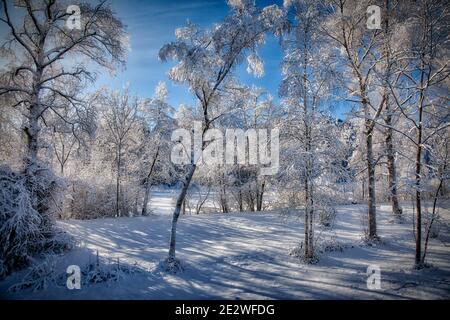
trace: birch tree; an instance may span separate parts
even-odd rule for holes
[[[395,114],[393,104],[390,100],[390,92],[388,83],[392,82],[393,67],[396,58],[398,45],[392,43],[393,39],[399,40],[397,38],[393,38],[391,34],[397,30],[398,24],[395,20],[395,8],[399,5],[390,0],[385,0],[384,3],[383,22],[382,26],[383,30],[381,45],[383,63],[381,65],[381,81],[383,100],[385,105],[383,115],[386,124],[385,133],[385,140],[387,160],[389,193],[392,206],[393,213],[398,216],[402,213],[398,198],[397,174],[394,143],[394,131],[392,128],[394,125]]]
[[[374,69],[380,62],[380,57],[374,52],[381,34],[381,30],[368,30],[366,26],[366,9],[371,4],[367,1],[353,1],[337,0],[328,2],[327,8],[328,12],[328,20],[323,26],[322,30],[337,47],[338,54],[343,57],[343,72],[347,72],[345,79],[349,82],[347,88],[351,96],[356,97],[347,100],[360,105],[360,113],[365,122],[364,129],[368,190],[368,235],[369,240],[377,239],[375,177],[376,160],[374,156],[373,143],[373,138],[376,121],[380,117],[384,104],[384,96],[379,103],[375,103],[375,99],[369,95],[374,83]]]
[[[320,32],[319,26],[323,22],[324,16],[316,1],[305,1],[290,1],[287,8],[292,14],[292,25],[290,34],[285,37],[283,44],[284,52],[283,65],[283,79],[281,85],[280,92],[285,101],[288,118],[285,125],[299,152],[298,157],[303,169],[298,172],[298,178],[303,189],[304,201],[304,259],[310,263],[314,258],[314,218],[316,205],[315,182],[318,172],[319,156],[317,152],[327,134],[323,135],[322,128],[327,127],[321,114],[324,110],[324,104],[330,92],[332,73],[330,52],[325,45],[326,40]]]
[[[144,198],[143,200],[141,214],[145,216],[148,212],[148,205],[151,187],[155,179],[156,172],[159,171],[159,175],[164,174],[168,174],[171,170],[169,162],[164,166],[161,165],[165,158],[169,156],[169,151],[170,131],[174,126],[174,122],[171,116],[173,109],[167,102],[168,96],[167,86],[164,82],[160,82],[155,89],[155,93],[148,105],[143,111],[141,116],[143,121],[142,125],[144,128],[146,139],[143,139],[143,144],[144,153],[142,157],[142,163],[145,167],[143,183],[144,187]]]
[[[227,115],[218,120],[218,125],[224,129],[229,128],[241,129],[245,132],[254,129],[264,129],[276,127],[278,123],[280,108],[274,103],[272,95],[265,89],[254,86],[241,85],[236,83],[230,88],[231,94],[230,100],[227,105],[228,108],[234,108],[234,112]],[[260,165],[248,165],[236,163],[232,169],[224,167],[224,171],[230,176],[231,181],[227,181],[226,177],[222,174],[222,178],[217,178],[221,183],[221,202],[227,202],[228,195],[230,189],[234,189],[237,193],[235,197],[238,203],[238,206],[242,212],[244,201],[249,211],[260,211],[264,210],[263,203],[264,197],[267,187],[271,180],[271,176],[262,175],[260,171]]]
[[[236,68],[243,60],[247,56],[250,71],[256,75],[262,75],[263,65],[261,59],[257,54],[256,48],[263,44],[266,32],[274,32],[279,34],[284,24],[283,12],[275,5],[260,9],[256,7],[253,1],[230,0],[228,3],[230,7],[230,13],[224,20],[210,29],[201,30],[190,22],[186,27],[176,30],[176,41],[164,45],[158,54],[163,62],[171,58],[179,63],[169,71],[169,76],[173,82],[186,84],[197,99],[201,110],[202,123],[201,136],[202,141],[205,133],[221,115],[218,111],[225,84],[230,81]],[[183,180],[181,192],[177,199],[173,215],[168,259],[166,261],[169,270],[177,270],[181,266],[175,256],[176,228],[182,205],[185,199],[186,193],[196,168],[198,159],[193,159]],[[206,146],[204,142],[201,147],[202,152]]]
[[[124,174],[128,155],[133,147],[135,149],[137,142],[133,138],[134,131],[137,130],[137,115],[139,110],[146,101],[132,96],[129,92],[128,87],[122,92],[114,92],[110,95],[106,95],[102,109],[102,121],[106,135],[106,143],[110,145],[114,158],[116,177],[116,204],[115,209],[117,218],[122,215],[121,204],[122,191],[121,189],[122,179]]]
[[[64,84],[71,82],[81,83],[94,79],[95,74],[88,71],[88,64],[93,63],[111,70],[118,65],[123,65],[126,52],[126,39],[122,23],[104,2],[94,6],[80,2],[81,20],[80,29],[67,29],[66,22],[73,12],[68,9],[68,4],[54,0],[35,1],[29,0],[14,1],[14,5],[24,18],[13,18],[10,5],[6,0],[2,0],[2,10],[0,22],[9,32],[8,38],[2,44],[3,52],[8,60],[7,69],[0,79],[0,95],[11,96],[14,102],[11,107],[20,109],[24,118],[23,132],[27,142],[26,147],[25,172],[29,179],[34,175],[38,161],[38,153],[41,146],[41,129],[45,122],[45,118],[48,113],[53,113],[64,121],[67,120],[58,107],[52,103],[56,98],[64,101],[65,105],[77,110],[83,102],[77,97],[78,91]]]
[[[440,1],[420,0],[418,6],[402,8],[408,12],[409,18],[402,31],[401,37],[406,37],[408,41],[399,57],[395,73],[395,81],[390,86],[390,92],[395,106],[401,113],[407,123],[406,127],[400,130],[394,127],[388,127],[395,131],[412,144],[415,150],[413,190],[415,194],[415,206],[417,211],[415,218],[415,238],[416,244],[415,263],[418,268],[422,265],[422,202],[424,183],[424,151],[433,152],[430,142],[434,136],[440,134],[449,127],[448,118],[449,120],[448,97],[449,93],[448,80],[450,74],[449,43],[449,26],[448,21],[450,17],[449,7]],[[383,123],[377,123],[382,126],[388,126]]]

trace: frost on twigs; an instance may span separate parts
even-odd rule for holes
[[[51,171],[40,165],[35,165],[27,171],[27,174],[15,172],[6,166],[0,166],[0,278],[5,277],[13,270],[28,265],[35,255],[46,252],[62,252],[71,246],[69,237],[55,228],[54,217],[61,203],[59,196],[64,184]]]
[[[264,65],[261,59],[256,53],[253,53],[247,57],[248,67],[247,66],[247,71],[248,73],[253,75],[256,77],[262,77],[264,74]]]

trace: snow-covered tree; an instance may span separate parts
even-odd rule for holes
[[[381,61],[380,56],[375,53],[375,49],[380,40],[381,30],[369,30],[366,26],[366,12],[371,1],[351,1],[331,0],[325,8],[328,14],[325,22],[320,29],[326,34],[335,48],[336,57],[342,57],[340,70],[343,74],[342,80],[350,96],[355,97],[347,100],[359,104],[358,115],[364,119],[365,155],[367,175],[368,195],[368,239],[377,239],[376,209],[375,174],[376,162],[373,147],[373,139],[376,122],[380,117],[384,104],[384,97],[373,96],[374,80],[374,69]]]
[[[256,75],[261,75],[263,71],[263,65],[261,59],[257,54],[257,48],[264,43],[266,32],[272,32],[279,35],[285,25],[283,11],[274,5],[260,9],[256,7],[253,1],[238,1],[234,0],[228,2],[230,9],[229,15],[221,22],[210,29],[201,29],[189,22],[187,26],[176,30],[176,40],[163,46],[160,51],[159,55],[162,61],[172,59],[178,62],[169,72],[169,76],[175,83],[185,83],[198,100],[201,111],[202,129],[202,138],[207,130],[212,127],[215,120],[221,116],[223,111],[219,106],[224,95],[223,90],[231,80],[236,67],[247,57],[249,71]],[[169,269],[176,269],[179,264],[175,257],[176,233],[176,227],[181,208],[188,188],[197,166],[197,158],[189,166],[186,176],[183,180],[183,186],[177,200],[173,216],[169,253],[167,261]],[[204,142],[201,148],[202,152],[206,146]]]
[[[0,23],[7,33],[1,44],[1,56],[4,62],[0,78],[0,96],[8,102],[8,107],[19,115],[22,128],[22,135],[25,139],[23,171],[20,175],[7,182],[12,173],[6,169],[2,173],[4,196],[12,198],[2,200],[2,206],[13,200],[14,192],[20,192],[25,201],[20,207],[3,208],[2,213],[10,212],[2,216],[1,241],[6,253],[0,258],[9,267],[28,262],[30,256],[46,247],[53,236],[52,227],[53,206],[57,197],[55,193],[62,185],[43,162],[40,152],[45,144],[42,140],[42,128],[51,114],[58,117],[65,122],[71,120],[64,117],[72,113],[62,111],[68,108],[78,111],[84,103],[80,98],[80,90],[87,82],[94,79],[95,73],[90,71],[95,65],[112,70],[117,66],[123,64],[126,54],[127,40],[122,23],[104,2],[94,6],[86,3],[77,4],[84,16],[80,28],[68,29],[66,23],[72,13],[68,8],[70,3],[61,1],[49,0],[40,1],[24,0],[12,2],[17,11],[12,13],[11,3],[5,0],[1,1]],[[28,217],[15,225],[12,221],[23,219],[20,217]],[[34,246],[27,245],[35,240]],[[29,239],[24,240],[28,233]],[[11,185],[12,180],[16,186]]]
[[[54,113],[64,120],[64,116],[59,113],[60,106],[52,103],[55,99],[63,100],[67,106],[77,109],[82,102],[77,98],[77,90],[72,86],[67,86],[67,82],[80,82],[93,79],[94,74],[88,71],[87,63],[83,63],[83,59],[111,69],[116,65],[124,62],[126,50],[126,39],[123,25],[104,2],[96,6],[83,3],[79,5],[84,17],[81,29],[70,30],[65,26],[67,19],[71,14],[66,12],[68,5],[61,2],[52,0],[44,1],[35,1],[27,0],[16,2],[15,6],[23,13],[23,19],[12,19],[10,12],[10,6],[6,1],[2,0],[2,16],[0,20],[10,33],[4,47],[9,64],[0,84],[0,96],[5,94],[14,96],[14,106],[22,108],[25,119],[23,131],[27,139],[27,168],[29,172],[37,161],[40,146],[39,135],[47,113]],[[27,174],[34,175],[33,171]]]
[[[314,217],[318,202],[316,198],[316,183],[319,177],[326,169],[322,165],[328,148],[338,149],[328,141],[330,129],[333,125],[322,113],[327,111],[325,105],[330,94],[330,87],[332,76],[332,60],[325,44],[327,40],[320,33],[320,25],[323,20],[323,13],[314,1],[289,1],[287,9],[292,17],[290,33],[285,37],[283,44],[284,53],[283,64],[283,78],[280,89],[280,93],[286,106],[285,134],[289,140],[286,146],[293,154],[290,155],[290,166],[298,181],[297,185],[302,188],[305,223],[304,246],[304,257],[306,261],[312,261],[314,257]]]
[[[170,134],[175,124],[172,115],[174,111],[167,101],[168,97],[168,91],[165,82],[160,82],[155,89],[154,96],[140,113],[141,123],[144,135],[142,142],[142,153],[140,156],[140,170],[143,178],[144,194],[141,213],[143,215],[147,215],[150,190],[153,183],[166,180],[173,170],[171,164],[168,160],[170,156]]]
[[[123,92],[114,92],[105,95],[102,102],[101,117],[101,122],[105,131],[105,142],[109,149],[112,153],[115,165],[116,175],[116,206],[115,208],[116,216],[120,217],[123,214],[121,204],[123,194],[121,189],[122,179],[127,171],[127,161],[129,156],[137,146],[137,142],[134,135],[137,129],[138,113],[140,109],[144,108],[148,101],[131,96],[128,88],[124,88]]]
[[[384,0],[383,23],[383,33],[381,39],[381,44],[379,50],[381,50],[382,63],[376,69],[382,90],[384,104],[383,119],[386,125],[384,129],[388,175],[389,196],[392,204],[392,211],[397,216],[401,214],[402,210],[399,204],[398,193],[398,182],[396,163],[396,153],[394,139],[395,137],[393,127],[398,116],[397,110],[395,109],[391,100],[389,85],[393,80],[393,69],[400,46],[398,42],[393,42],[399,40],[394,34],[397,30],[401,28],[402,18],[394,8],[399,4],[393,3],[389,0]]]
[[[424,160],[425,154],[434,153],[433,149],[442,147],[429,145],[435,135],[441,135],[448,129],[450,116],[448,106],[450,63],[448,56],[449,50],[449,8],[439,1],[424,0],[419,2],[413,7],[402,5],[403,12],[407,12],[408,19],[401,29],[401,37],[407,40],[403,44],[402,51],[398,54],[395,72],[395,81],[390,86],[390,92],[396,109],[400,111],[405,121],[404,127],[400,128],[388,126],[402,136],[415,150],[414,155],[410,155],[410,159],[414,159],[414,179],[412,185],[415,195],[416,218],[415,225],[416,250],[415,259],[416,266],[420,267],[422,260],[422,203],[425,181],[424,175],[426,164]],[[378,123],[382,126],[387,124]]]

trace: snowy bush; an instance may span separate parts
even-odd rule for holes
[[[440,229],[440,224],[435,222],[431,225],[430,234],[430,238],[437,238],[439,237]]]
[[[55,285],[62,287],[66,287],[67,275],[66,270],[58,270],[57,265],[61,257],[53,255],[49,255],[41,262],[32,266],[20,282],[11,286],[7,291],[14,292],[31,289],[34,292],[47,289],[50,285]],[[125,264],[121,264],[119,259],[115,260],[96,257],[98,258],[93,262],[89,262],[81,267],[81,284],[83,287],[100,283],[117,282],[125,276],[143,272],[143,271],[136,263],[132,265]]]
[[[185,267],[184,264],[179,261],[181,260],[168,258],[163,261],[160,262],[157,268],[157,270],[174,274],[185,271]]]
[[[66,205],[71,218],[80,219],[91,219],[101,217],[114,216],[114,210],[115,200],[114,198],[115,192],[112,185],[106,185],[102,187],[98,185],[78,180],[75,180],[70,183],[71,185],[68,191],[68,197],[69,201]]]
[[[314,253],[312,258],[308,259],[305,258],[304,241],[300,242],[299,244],[295,246],[289,251],[289,255],[299,259],[305,263],[317,263],[319,260],[321,255],[332,252],[343,252],[345,248],[344,244],[337,240],[337,236],[335,234],[325,238],[318,237],[314,244]]]
[[[331,239],[327,239],[318,242],[317,246],[320,253],[335,252],[343,252],[344,250],[344,245],[342,244],[338,241],[336,236],[335,235],[330,238]]]
[[[67,238],[55,228],[54,216],[60,209],[60,192],[64,185],[51,171],[42,166],[32,168],[33,175],[27,175],[12,171],[8,166],[0,166],[0,276],[3,277],[16,268],[20,268],[28,265],[31,259],[35,254],[47,251],[57,252],[68,248],[70,244]]]
[[[55,270],[56,260],[54,256],[50,256],[45,258],[43,262],[32,266],[23,278],[22,282],[15,284],[9,288],[9,291],[14,292],[23,290],[30,289],[34,292],[48,288],[48,286],[56,280],[56,275]]]
[[[314,250],[313,255],[312,257],[308,258],[305,257],[304,243],[302,240],[299,244],[294,247],[289,251],[289,255],[299,259],[302,262],[312,264],[316,263],[319,261],[319,257],[316,250]]]
[[[330,227],[332,226],[336,216],[336,209],[333,207],[329,206],[325,206],[319,209],[318,208],[319,214],[319,220],[322,225],[326,227]]]
[[[88,285],[105,282],[118,281],[126,275],[131,275],[142,272],[142,271],[137,264],[131,265],[121,264],[118,258],[116,261],[102,262],[98,260],[96,262],[87,264],[81,268],[81,273],[82,285]]]
[[[92,219],[104,217],[115,217],[116,213],[115,205],[116,207],[116,186],[111,184],[88,182],[80,180],[74,180],[70,182],[70,186],[67,191],[65,207],[65,218],[86,219]],[[136,189],[126,185],[124,185],[121,194],[120,210],[123,214],[128,216],[138,211],[136,207]]]

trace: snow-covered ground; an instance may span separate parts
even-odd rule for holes
[[[315,232],[323,240],[330,240],[334,235],[344,251],[324,252],[316,265],[305,265],[288,253],[303,237],[302,219],[288,219],[276,212],[256,213],[189,215],[181,216],[178,226],[177,241],[177,257],[184,262],[185,272],[174,274],[165,273],[157,266],[167,255],[170,221],[175,193],[162,191],[153,193],[152,206],[154,214],[148,217],[112,218],[84,221],[65,221],[59,223],[80,242],[78,248],[58,258],[55,264],[55,273],[64,275],[68,265],[83,265],[96,260],[97,250],[100,258],[124,265],[136,265],[140,271],[132,274],[123,274],[119,280],[81,286],[81,290],[69,290],[61,284],[49,282],[45,289],[34,292],[29,289],[11,293],[7,288],[23,279],[28,270],[15,273],[0,284],[1,298],[16,299],[233,299],[431,299],[450,298],[450,243],[449,230],[450,214],[448,208],[440,211],[444,219],[438,239],[431,239],[428,258],[433,267],[421,270],[413,270],[414,251],[411,212],[405,212],[408,217],[402,225],[394,222],[386,206],[378,207],[378,224],[383,243],[375,246],[365,245],[361,240],[361,223],[365,208],[361,205],[339,206],[334,229]],[[381,270],[381,290],[371,290],[366,286],[368,265],[378,265]]]

